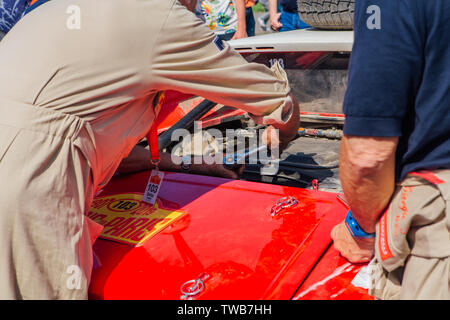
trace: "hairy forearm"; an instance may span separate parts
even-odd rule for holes
[[[141,171],[145,171],[155,169],[155,165],[151,163],[150,151],[142,146],[138,145],[133,148],[133,149],[127,158],[123,159],[117,171],[122,174],[133,173]],[[192,156],[190,166],[187,171],[190,173],[204,175],[217,176],[232,179],[238,179],[240,174],[242,174],[244,167],[237,168],[235,171],[227,169],[220,163],[207,164],[203,162],[203,156]],[[160,152],[160,158],[159,169],[165,171],[180,172],[187,172],[181,169],[181,164],[182,158],[165,152]]]
[[[151,163],[150,151],[142,146],[137,145],[132,150],[127,158],[123,159],[118,169],[118,172],[123,173],[129,173],[148,170],[155,169],[155,165]],[[163,152],[164,153],[160,153],[160,160],[159,169],[167,171],[180,171],[181,167],[173,162],[171,158],[171,154]]]
[[[382,212],[389,202],[394,190],[395,184],[395,152],[398,141],[397,137],[389,138],[359,137],[353,136],[344,136],[341,146],[340,159],[340,177],[345,197],[355,218],[363,229],[369,233],[375,232],[375,226]]]

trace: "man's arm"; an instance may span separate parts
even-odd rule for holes
[[[373,233],[378,219],[389,202],[395,188],[395,154],[398,142],[398,137],[371,137],[351,136],[345,135],[342,141],[340,155],[340,177],[345,197],[354,217],[363,230],[368,233]],[[374,239],[354,239],[347,229],[344,221],[334,228],[331,234],[336,249],[352,263],[367,262],[372,258],[374,251]]]
[[[286,73],[278,63],[274,64],[270,69],[262,64],[249,63],[226,43],[222,45],[218,45],[215,40],[215,35],[200,21],[191,14],[183,7],[175,3],[168,17],[155,47],[151,73],[152,80],[155,90],[173,90],[198,95],[215,102],[244,110],[250,115],[257,124],[266,125],[271,125],[279,130],[282,143],[286,144],[288,138],[295,136],[298,126],[298,107],[290,95],[291,90]]]
[[[287,122],[283,124],[275,124],[268,126],[264,135],[265,142],[271,150],[275,148],[279,146],[279,152],[280,154],[285,150],[288,145],[297,135],[300,124],[300,111],[299,104],[294,94],[290,93],[289,95],[292,100],[293,107],[292,108],[292,114]],[[275,137],[279,139],[276,141],[271,141]],[[278,136],[273,130],[278,130]]]
[[[151,164],[151,158],[149,150],[139,145],[136,145],[129,154],[127,158],[123,159],[117,170],[119,173],[126,174],[155,169],[155,165]],[[208,164],[203,162],[199,164],[193,159],[189,169],[189,173],[204,175],[215,176],[232,179],[238,179],[243,172],[245,166],[240,166],[235,171],[227,169],[222,164],[218,163]],[[181,163],[181,158],[166,152],[160,153],[161,161],[159,165],[159,169],[164,171],[183,172],[180,164],[175,164],[172,158],[177,158],[177,163]]]
[[[237,39],[249,37],[248,36],[246,28],[246,13],[245,0],[234,0],[235,8],[236,8],[237,20],[237,29],[234,35],[231,40]]]
[[[340,177],[345,196],[355,218],[364,231],[371,233],[375,232],[375,226],[382,211],[388,203],[394,190],[395,184],[395,153],[398,141],[398,137],[370,137],[344,136],[341,146],[340,159]]]

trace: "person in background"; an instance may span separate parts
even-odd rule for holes
[[[216,34],[220,40],[226,41],[234,39],[246,38],[248,36],[247,29],[247,24],[245,4],[244,0],[198,0],[195,10],[195,14],[206,23],[210,30]]]
[[[245,0],[245,4],[246,30],[249,37],[255,36],[255,25],[256,25],[252,7],[256,4],[256,0]]]
[[[269,0],[269,7],[270,23],[272,30],[282,32],[291,30],[308,28],[310,26],[303,22],[300,18],[298,13],[297,0],[279,0],[279,4],[277,0]],[[278,12],[278,4],[281,8],[281,12]]]

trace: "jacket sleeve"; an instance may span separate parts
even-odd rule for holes
[[[249,63],[236,52],[225,42],[220,41],[201,20],[176,1],[173,6],[155,44],[152,56],[151,72],[153,85],[157,90],[175,90],[200,96],[212,101],[244,110],[259,124],[286,123],[292,113],[292,101],[289,95],[290,89],[286,73],[278,64],[270,69],[263,65],[255,63]]]

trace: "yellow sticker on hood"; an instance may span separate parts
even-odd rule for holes
[[[143,194],[133,194],[120,194],[109,196],[95,198],[87,215],[91,219],[100,224],[104,227],[99,237],[124,243],[131,244],[138,246],[178,219],[185,212],[166,209],[161,207],[161,203],[158,198],[154,206],[152,206],[142,201]]]

